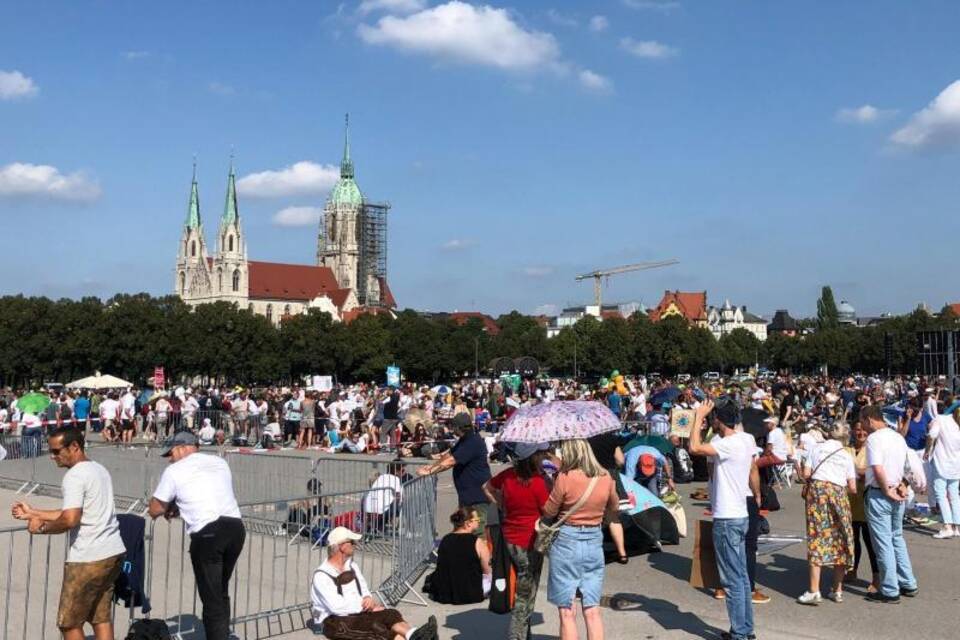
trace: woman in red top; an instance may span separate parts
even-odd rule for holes
[[[506,469],[484,484],[484,490],[488,497],[499,506],[501,513],[501,527],[517,574],[516,597],[508,632],[508,640],[526,640],[529,631],[530,619],[535,603],[544,557],[533,548],[536,533],[535,526],[541,515],[550,493],[542,468],[542,464],[550,445],[517,444],[514,448],[516,459],[512,468]]]

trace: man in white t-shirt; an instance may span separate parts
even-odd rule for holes
[[[940,506],[943,526],[933,537],[937,539],[960,537],[960,491],[958,491],[958,479],[960,479],[960,429],[953,415],[938,415],[929,428],[924,458],[931,469],[933,491]]]
[[[91,623],[97,640],[113,639],[112,610],[113,585],[120,572],[125,550],[114,509],[114,498],[111,478],[106,468],[84,456],[84,431],[70,427],[62,427],[54,430],[48,440],[51,455],[58,467],[68,468],[62,482],[63,504],[61,510],[39,510],[23,502],[15,502],[11,511],[15,518],[28,521],[28,528],[31,534],[56,534],[69,531],[69,547],[63,573],[63,580],[57,622],[65,640],[83,640],[83,623]]]
[[[865,477],[866,490],[865,501],[865,511],[873,545],[879,565],[881,581],[881,591],[867,594],[868,600],[885,603],[899,602],[901,596],[916,597],[918,589],[902,530],[905,502],[909,489],[903,478],[907,457],[907,446],[903,437],[896,431],[886,426],[880,406],[868,405],[860,410],[860,421],[869,433],[866,445],[867,467]]]
[[[120,404],[116,397],[116,393],[110,392],[104,400],[100,404],[99,412],[100,416],[101,430],[104,440],[111,441],[115,439],[120,419]]]
[[[380,529],[387,519],[396,513],[399,502],[402,497],[402,482],[400,478],[403,468],[401,464],[392,462],[386,471],[378,476],[363,499],[363,511],[368,521],[366,526]]]
[[[759,486],[751,487],[751,478],[755,468],[756,442],[752,436],[736,429],[740,419],[740,411],[736,400],[728,396],[720,396],[716,404],[708,398],[696,410],[690,441],[689,454],[714,457],[716,461],[713,472],[711,494],[711,508],[713,515],[713,541],[721,583],[726,595],[726,605],[731,627],[722,637],[734,640],[747,640],[754,632],[752,597],[747,560],[746,539],[749,527],[749,513],[744,497],[753,494],[759,505]],[[723,437],[708,444],[702,443],[702,432],[706,416],[711,416],[713,429]]]
[[[230,616],[229,582],[245,541],[245,531],[240,512],[233,490],[231,473],[227,462],[218,456],[198,453],[196,436],[187,430],[177,433],[165,443],[161,456],[170,458],[172,463],[163,473],[150,501],[148,513],[154,519],[162,515],[167,518],[181,516],[191,537],[190,552],[197,590],[203,605],[202,617],[206,639],[212,640],[228,640]]]

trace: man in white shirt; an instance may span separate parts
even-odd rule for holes
[[[122,396],[120,400],[121,434],[121,441],[127,443],[131,443],[135,432],[136,402],[136,397],[129,388]]]
[[[323,635],[330,640],[348,640],[381,638],[385,640],[438,640],[436,618],[431,615],[427,623],[420,627],[413,627],[403,620],[402,616],[396,609],[387,609],[375,602],[360,568],[353,560],[355,547],[362,537],[344,527],[337,527],[331,531],[327,539],[327,558],[314,573],[311,589],[311,606],[315,631],[322,630]]]
[[[62,483],[63,505],[61,510],[39,510],[23,502],[15,502],[11,511],[15,518],[28,521],[31,534],[56,534],[69,531],[69,547],[63,573],[63,580],[57,622],[65,640],[80,640],[84,639],[83,624],[88,621],[93,627],[96,640],[113,639],[112,610],[113,585],[120,572],[125,550],[114,509],[114,500],[111,477],[105,467],[85,457],[83,431],[70,427],[62,427],[54,430],[49,439],[50,453],[58,467],[68,468]]]
[[[899,602],[901,596],[916,597],[918,589],[902,530],[905,501],[909,490],[903,479],[907,456],[907,446],[903,437],[896,431],[886,426],[880,406],[868,405],[860,410],[860,421],[869,433],[866,446],[867,466],[865,477],[866,490],[865,510],[872,541],[879,565],[881,581],[881,591],[866,594],[868,600],[885,603]]]
[[[195,413],[199,410],[199,403],[192,393],[189,389],[185,394],[185,398],[181,406],[181,415],[187,429],[192,430],[194,426]]]
[[[389,521],[390,517],[396,514],[402,495],[402,482],[400,476],[403,471],[403,466],[393,461],[388,467],[385,473],[379,475],[363,498],[363,510],[368,530],[372,529],[375,532],[382,530],[384,525]]]
[[[107,396],[100,404],[100,411],[101,429],[104,440],[111,441],[115,438],[115,434],[120,418],[120,403],[117,401],[115,393],[111,392]]]
[[[196,436],[187,430],[177,433],[165,443],[161,456],[170,458],[172,463],[163,473],[149,505],[148,513],[153,520],[162,515],[168,519],[180,515],[191,538],[190,552],[197,590],[203,605],[202,618],[206,637],[210,640],[228,640],[230,615],[229,581],[245,541],[245,531],[240,512],[233,490],[231,473],[227,462],[218,456],[198,453]]]
[[[753,437],[736,429],[740,421],[740,411],[735,399],[721,395],[716,404],[708,398],[697,409],[691,434],[689,452],[693,455],[710,456],[716,459],[712,480],[711,505],[713,516],[713,541],[721,583],[726,595],[727,612],[731,625],[730,631],[720,634],[723,639],[746,640],[754,634],[751,588],[747,563],[746,539],[749,527],[749,513],[744,497],[753,493],[750,484],[757,444]],[[706,417],[711,415],[714,430],[724,437],[707,444],[702,443],[702,431]]]

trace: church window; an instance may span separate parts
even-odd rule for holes
[[[232,235],[228,235],[228,251],[233,251],[234,249],[234,240]]]
[[[337,235],[337,217],[333,216],[330,225],[330,230],[329,235],[331,242],[335,242]]]
[[[266,317],[268,321],[268,322],[272,323],[273,309],[272,304],[268,304],[266,308]]]
[[[186,278],[185,273],[181,271],[180,276],[180,289],[181,295],[185,295]]]
[[[218,281],[217,286],[218,292],[222,291],[223,287],[223,274],[222,269],[218,269],[217,275]]]
[[[194,240],[192,241],[191,242],[191,250],[190,248],[191,257],[195,257],[196,255],[196,241]]]
[[[240,270],[234,270],[232,277],[232,292],[239,292],[240,280]]]

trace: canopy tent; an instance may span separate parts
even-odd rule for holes
[[[115,389],[131,387],[132,383],[108,374],[102,374],[96,371],[96,374],[67,383],[65,387],[76,389],[91,389],[95,390],[110,389]]]

